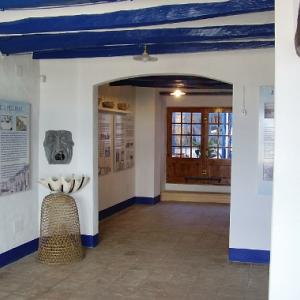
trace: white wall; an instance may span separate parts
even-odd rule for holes
[[[299,158],[299,141],[298,137],[300,102],[299,78],[300,70],[300,58],[296,55],[293,40],[296,29],[299,0],[287,1],[282,1],[276,0],[276,73],[275,104],[275,157],[274,192],[272,226],[271,263],[270,276],[270,300],[279,300],[283,299],[296,300],[300,299],[300,286],[299,282],[300,274],[300,262],[299,258],[300,248],[300,212],[299,189],[300,176],[299,169],[300,165]]]
[[[38,139],[39,124],[38,120],[39,116],[39,62],[31,60],[30,56],[11,56],[0,59],[0,100],[6,100],[26,102],[31,103],[31,187],[30,191],[0,197],[0,253],[4,252],[37,238],[39,236],[38,225],[39,214],[38,207],[38,147],[39,137]],[[17,76],[17,67],[20,67],[24,70],[22,76]]]
[[[258,144],[258,126],[259,86],[264,85],[274,85],[274,49],[264,49],[262,50],[217,52],[179,55],[160,55],[157,63],[143,63],[135,61],[130,57],[123,57],[96,59],[86,59],[65,61],[61,60],[41,61],[42,73],[49,75],[49,79],[42,91],[41,100],[44,113],[58,106],[51,103],[59,100],[60,106],[64,107],[72,104],[71,113],[80,117],[80,122],[66,118],[64,111],[57,108],[55,112],[60,126],[68,128],[71,121],[75,129],[78,123],[77,145],[83,142],[80,154],[75,154],[73,165],[77,173],[76,163],[80,162],[82,169],[92,177],[92,181],[82,192],[81,210],[85,212],[83,219],[93,231],[97,233],[97,222],[98,202],[97,189],[98,183],[97,166],[97,130],[93,116],[96,100],[93,89],[95,85],[119,79],[142,75],[169,74],[177,74],[198,75],[232,83],[234,87],[233,101],[234,123],[235,130],[233,136],[235,146],[233,155],[232,180],[230,247],[235,248],[262,249],[267,250],[270,246],[270,223],[271,197],[260,197],[257,192]],[[138,113],[140,109],[150,114],[154,115],[154,107],[147,109],[147,99],[143,98],[142,104],[136,103],[136,123],[141,124],[148,122],[152,127],[150,120],[140,122]],[[246,91],[246,102],[248,114],[245,118],[241,113],[243,98],[243,86]],[[154,144],[153,132],[149,132],[149,139],[148,134],[143,136],[143,143]],[[42,124],[42,130],[54,126],[56,122],[47,123]],[[77,87],[79,91],[77,98],[74,91]],[[50,172],[42,162],[41,167]],[[136,165],[140,164],[138,155]],[[136,169],[136,178],[140,173]],[[156,97],[151,92],[149,96]],[[150,171],[144,167],[144,172]],[[105,69],[107,72],[98,72]]]
[[[156,136],[156,132],[158,129],[156,122],[157,105],[156,100],[156,90],[152,88],[136,88],[136,99],[135,124],[136,132],[135,130],[136,152],[136,165],[135,192],[137,197],[155,197],[160,194],[160,169],[157,162],[159,153],[161,152],[155,151],[158,146],[155,141]]]
[[[114,171],[104,176],[99,176],[99,210],[105,209],[135,196],[135,167],[126,170],[115,172]],[[98,96],[104,98],[102,99],[109,100],[115,102],[124,102],[128,103],[130,112],[135,113],[135,89],[131,87],[115,87],[107,85],[99,86],[99,91]]]

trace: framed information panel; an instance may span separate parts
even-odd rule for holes
[[[274,135],[275,131],[274,116],[274,86],[262,86],[260,89],[260,103],[259,126],[259,172],[258,176],[259,180],[259,194],[272,195],[273,176],[274,154]]]
[[[114,167],[115,171],[120,171],[125,169],[132,168],[134,165],[134,119],[132,114],[116,114],[114,117]]]
[[[29,103],[6,101],[0,100],[0,196],[29,190],[30,186],[30,110],[31,108]]]

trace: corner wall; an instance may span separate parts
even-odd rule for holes
[[[38,204],[38,161],[39,125],[39,87],[40,83],[39,68],[39,62],[33,61],[30,56],[10,56],[0,59],[0,100],[7,100],[25,102],[31,103],[31,147],[30,151],[31,157],[31,187],[29,191],[0,197],[0,254],[36,239],[39,235],[38,224],[39,215]],[[17,75],[17,67],[23,70]]]
[[[285,1],[276,0],[276,5],[276,75],[275,102],[275,142],[274,197],[273,205],[272,226],[271,259],[269,300],[280,300],[284,299],[295,300],[300,299],[300,286],[299,282],[300,274],[300,262],[299,258],[300,248],[300,210],[299,189],[300,175],[299,170],[300,166],[299,155],[299,131],[300,91],[299,87],[300,59],[296,54],[294,43],[294,37],[296,30],[299,0]]]

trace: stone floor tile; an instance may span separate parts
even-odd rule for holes
[[[185,203],[161,203],[155,206],[139,205],[133,206],[101,222],[100,227],[101,243],[96,249],[87,249],[84,261],[75,264],[64,266],[49,266],[40,264],[36,259],[36,254],[27,257],[0,270],[0,300],[83,300],[96,299],[107,300],[187,300],[267,300],[268,288],[268,266],[258,265],[236,264],[228,263],[229,206],[225,205]]]

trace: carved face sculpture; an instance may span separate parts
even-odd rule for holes
[[[72,133],[69,131],[60,130],[56,131],[55,130],[51,130],[46,132],[45,139],[43,144],[45,149],[46,156],[49,164],[69,164],[71,161],[73,153],[73,149],[74,143],[72,139]]]

